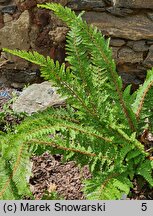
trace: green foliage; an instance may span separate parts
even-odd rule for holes
[[[13,98],[12,98],[5,103],[2,108],[2,111],[0,113],[0,133],[6,132],[10,132],[14,130],[14,126],[22,120],[23,120],[23,119],[26,115],[26,113],[15,113],[12,109],[11,107],[13,102],[15,99],[16,98],[14,94]]]
[[[43,8],[50,9],[61,19],[65,22],[70,29],[67,35],[66,51],[67,55],[66,59],[70,66],[66,67],[64,63],[61,66],[58,61],[54,62],[50,57],[46,58],[36,52],[31,52],[5,49],[3,50],[27,60],[40,66],[41,74],[46,80],[51,80],[59,89],[59,93],[67,97],[67,104],[66,108],[57,109],[51,108],[26,118],[20,125],[16,126],[15,131],[2,136],[0,141],[1,145],[0,170],[1,175],[0,188],[0,196],[2,199],[19,198],[29,192],[27,186],[25,163],[28,163],[29,158],[32,153],[38,153],[48,150],[53,153],[62,153],[65,159],[75,159],[79,165],[88,164],[92,173],[92,179],[85,182],[84,190],[88,199],[120,199],[123,194],[128,194],[132,185],[132,180],[135,175],[142,175],[152,187],[153,186],[151,154],[141,142],[138,137],[144,126],[146,118],[149,122],[146,129],[152,132],[152,107],[150,103],[153,79],[153,70],[149,71],[145,82],[134,94],[130,95],[130,85],[123,92],[121,77],[117,75],[115,63],[112,57],[112,52],[109,46],[109,40],[106,40],[99,30],[83,21],[81,15],[77,15],[67,7],[63,7],[59,4],[52,3],[38,6]],[[12,194],[12,188],[15,184],[16,191]],[[9,160],[9,167],[5,165]]]
[[[153,105],[152,107],[153,101],[153,68],[151,71],[150,69],[147,73],[146,79],[143,85],[141,85],[135,94],[136,94],[136,98],[133,104],[132,103],[134,114],[135,112],[137,119],[139,127],[138,125],[138,127],[141,133],[142,129],[146,129],[146,128],[153,133]]]

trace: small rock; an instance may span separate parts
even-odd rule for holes
[[[153,40],[147,40],[146,43],[148,45],[152,45],[153,44]]]
[[[127,85],[132,84],[138,85],[142,82],[138,79],[137,78],[134,74],[126,73],[128,72],[123,72],[118,74],[122,77],[123,83]]]
[[[28,87],[25,89],[23,91],[16,101],[14,102],[13,106],[13,110],[16,112],[25,112],[29,114],[43,110],[51,106],[60,106],[64,104],[65,102],[65,98],[61,98],[61,96],[60,95],[56,93],[57,88],[56,87],[52,87],[51,83],[47,81],[44,82],[40,84],[33,84]]]
[[[11,82],[11,87],[15,88],[16,89],[20,89],[24,88],[25,84],[26,83],[17,83],[13,82],[12,84]]]
[[[147,56],[143,63],[144,66],[148,68],[152,68],[153,66],[153,45],[151,45],[149,49],[148,55]]]
[[[124,62],[135,63],[143,61],[143,53],[141,52],[135,52],[131,49],[127,47],[124,47],[120,49],[118,53],[118,57],[120,62]]]
[[[17,6],[15,5],[9,5],[7,6],[3,6],[5,7],[1,8],[1,12],[3,13],[7,13],[12,15],[13,14],[16,12],[17,8]]]
[[[1,91],[0,94],[0,99],[3,98],[11,98],[11,97],[7,91]]]
[[[41,51],[42,50],[46,49],[50,47],[52,43],[51,44],[51,40],[49,36],[49,29],[45,28],[47,29],[45,29],[41,32],[39,33],[37,38],[35,42],[35,46],[39,47],[40,49],[41,47]]]
[[[101,0],[89,0],[91,1],[83,0],[72,0],[74,1],[70,1],[67,6],[74,10],[79,10],[79,11],[83,10],[87,11],[91,10],[94,11],[98,10],[99,11],[103,11],[106,9],[104,8],[106,4]]]
[[[125,44],[125,40],[119,39],[117,39],[111,38],[110,42],[110,46],[119,47],[123,46]]]
[[[128,1],[122,0],[110,0],[115,3],[113,4],[117,7],[133,8],[144,8],[142,9],[146,8],[151,9],[153,8],[153,1],[151,0],[144,0],[146,1],[142,0],[126,0]]]
[[[133,11],[133,10],[125,8],[121,8],[111,7],[106,10],[113,15],[123,17],[128,15],[134,12]]]
[[[140,40],[138,41],[129,41],[127,42],[127,46],[128,46],[133,49],[133,50],[137,52],[146,51],[149,49],[149,46],[147,45],[145,40]]]
[[[24,11],[20,16],[18,20],[12,20],[12,21],[7,23],[1,30],[0,28],[0,41],[1,41],[0,45],[0,49],[4,47],[7,47],[11,49],[21,49],[28,50],[30,45],[29,42],[28,29],[29,31],[30,19],[29,13],[28,11]]]
[[[127,199],[127,195],[126,194],[122,194],[121,199],[122,200],[126,200]]]

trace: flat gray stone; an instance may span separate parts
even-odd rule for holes
[[[119,16],[123,17],[133,13],[133,10],[126,8],[119,8],[112,6],[114,7],[110,7],[106,10],[109,12],[113,15],[118,16]]]
[[[122,62],[131,63],[135,63],[143,61],[143,53],[141,52],[134,52],[131,48],[127,47],[124,47],[120,49],[118,53],[118,57],[119,59],[118,61]]]
[[[143,39],[152,40],[153,38],[153,22],[145,16],[142,14],[138,14],[134,16],[127,16],[123,18],[114,16],[109,13],[91,12],[86,12],[83,17],[87,22],[92,24],[96,26],[101,30],[104,35],[112,36],[112,37],[125,39],[134,40],[139,40]]]
[[[129,41],[127,42],[127,46],[131,47],[134,51],[139,52],[147,51],[149,48],[149,46],[147,45],[145,40],[142,40],[138,41]]]
[[[74,1],[70,1],[67,6],[74,10],[80,10],[78,11],[84,10],[88,11],[89,10],[102,11],[106,10],[104,8],[106,4],[105,4],[103,0],[72,0]]]
[[[50,82],[46,81],[40,84],[33,84],[26,88],[26,90],[25,88],[21,94],[13,104],[13,110],[18,113],[21,112],[25,112],[29,114],[44,110],[48,107],[55,106],[59,106],[64,104],[65,102],[65,98],[63,98],[58,94],[57,93],[57,88],[52,86],[52,85]]]
[[[113,3],[114,1],[114,6],[117,7],[137,8],[147,8],[152,9],[153,7],[153,1],[151,0],[112,0]]]
[[[125,41],[121,39],[117,39],[111,38],[110,42],[110,46],[118,47],[123,46],[126,42]]]

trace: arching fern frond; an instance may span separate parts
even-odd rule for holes
[[[145,80],[143,84],[139,88],[136,92],[136,98],[133,104],[132,105],[133,110],[136,115],[139,125],[139,130],[141,133],[143,129],[146,128],[150,130],[153,134],[153,69],[147,72],[147,75]]]
[[[115,101],[116,105],[120,111],[120,118],[122,118],[122,121],[128,121],[129,129],[136,132],[136,120],[132,110],[125,102],[123,97],[122,90],[122,82],[121,77],[119,77],[116,71],[116,66],[114,61],[112,58],[112,52],[108,45],[110,44],[105,40],[101,33],[96,27],[90,26],[84,21],[83,21],[81,16],[76,16],[74,12],[67,7],[63,8],[60,4],[48,3],[43,5],[39,4],[38,7],[44,8],[52,10],[56,15],[66,23],[71,30],[70,33],[73,34],[75,29],[75,32],[79,34],[78,41],[81,41],[82,47],[81,53],[85,53],[84,58],[90,52],[90,58],[93,65],[96,66],[95,72],[101,71],[101,79],[96,79],[94,79],[93,88],[95,83],[100,83],[100,80],[102,81],[104,76],[106,80],[104,87],[109,94],[108,98],[111,97]],[[75,51],[75,47],[73,42],[68,44],[67,50],[69,55],[69,49],[71,48]],[[67,59],[71,63],[73,59],[75,65],[79,64],[75,60],[71,54]],[[100,97],[100,93],[104,93],[100,91],[98,95],[98,91],[94,96],[96,101],[96,94],[98,99],[102,99],[104,97]],[[87,69],[91,77],[93,72],[89,69],[89,63]],[[103,108],[101,111],[110,104],[110,99],[108,103],[104,104]],[[100,104],[107,102],[102,100],[96,103]],[[105,116],[107,116],[107,113],[105,109]],[[88,77],[88,72],[85,76]],[[111,84],[109,86],[108,80]],[[83,72],[86,73],[86,70]],[[94,91],[94,87],[92,91]],[[99,76],[96,77],[99,78]]]
[[[47,59],[42,55],[35,51],[31,52],[30,51],[28,52],[24,50],[12,50],[5,48],[3,48],[3,50],[19,57],[23,56],[22,57],[22,58],[35,64],[42,66],[42,67],[47,65],[49,62],[51,66],[53,64],[53,60],[48,57],[48,59]]]

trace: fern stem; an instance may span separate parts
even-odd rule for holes
[[[112,142],[112,140],[110,139],[97,134],[88,132],[88,131],[81,129],[78,128],[73,126],[61,124],[60,125],[65,127],[68,128],[72,129],[76,131],[78,131],[82,133],[87,134],[91,136],[93,136],[97,138],[101,139],[107,142]]]
[[[69,129],[71,129],[75,131],[78,131],[84,134],[89,134],[87,135],[92,136],[105,141],[108,142],[112,142],[112,140],[106,137],[101,136],[101,135],[90,132],[86,130],[84,130],[80,128],[66,124],[65,124],[58,122],[57,124],[59,128],[62,127]],[[52,126],[53,125],[42,127],[41,127],[33,132],[33,130],[32,130],[31,134],[29,130],[29,135],[31,135],[27,137],[31,137],[30,136],[32,137],[32,135],[38,133],[38,132],[43,130],[44,129],[48,131],[50,129],[55,127],[57,125]]]
[[[110,128],[114,130],[116,131],[114,132],[117,132],[121,137],[125,139],[125,141],[132,144],[136,147],[143,153],[145,153],[146,157],[148,155],[144,150],[144,145],[142,145],[136,138],[134,143],[133,141],[134,140],[130,138],[124,131],[120,129],[116,126],[114,125],[110,125]]]
[[[81,151],[77,149],[64,147],[62,146],[60,146],[53,142],[40,141],[36,139],[32,139],[31,142],[33,142],[39,144],[43,144],[51,146],[57,149],[63,150],[70,151],[78,153],[89,156],[94,157],[98,156],[94,153],[90,153]],[[29,142],[28,140],[27,144],[30,144],[30,140]]]
[[[63,85],[61,86],[65,85],[65,86],[71,93],[73,97],[75,96],[82,105],[87,112],[91,115],[96,116],[98,118],[97,114],[93,112],[87,107],[82,99],[82,97],[81,99],[75,91],[74,91],[73,87],[72,87],[67,83],[64,81],[58,76],[57,75],[56,73],[55,76],[60,85]]]
[[[53,117],[60,119],[66,120],[67,121],[72,122],[78,125],[80,124],[80,121],[76,119],[67,117],[68,116],[63,117],[65,116],[60,116],[56,115]]]
[[[98,118],[97,114],[92,111],[87,107],[82,99],[82,98],[79,97],[77,93],[73,90],[74,89],[69,86],[69,84],[68,86],[66,82],[62,82],[65,86],[66,84],[66,86],[71,92],[72,94],[73,92],[73,96],[75,96],[82,105],[87,112],[91,115],[96,116],[94,117]]]

